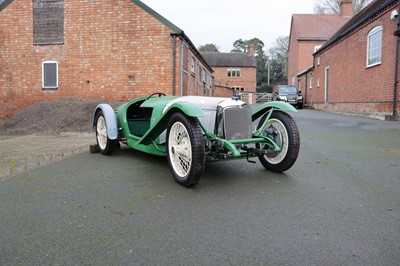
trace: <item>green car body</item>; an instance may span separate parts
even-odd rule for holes
[[[251,108],[243,102],[237,99],[194,96],[166,96],[161,93],[156,93],[159,97],[152,95],[135,99],[120,106],[114,111],[109,105],[101,104],[95,108],[93,125],[95,129],[100,151],[104,154],[110,154],[112,150],[112,142],[119,141],[134,149],[147,153],[159,156],[166,156],[171,159],[170,166],[175,169],[172,157],[178,157],[175,162],[179,168],[184,167],[183,173],[179,174],[171,168],[173,174],[179,183],[186,186],[191,186],[196,184],[204,169],[205,161],[217,161],[225,159],[247,158],[268,156],[268,152],[276,157],[281,151],[284,142],[289,142],[288,135],[296,135],[290,137],[295,145],[289,164],[286,162],[284,166],[278,167],[277,171],[286,170],[292,166],[297,158],[300,140],[297,128],[293,120],[286,112],[298,112],[295,108],[289,104],[282,102],[270,102]],[[265,129],[269,121],[275,121],[277,126],[284,129],[284,134],[279,135],[279,139],[275,138],[276,132],[271,128],[269,134]],[[290,122],[280,123],[279,117],[271,120],[277,112]],[[173,147],[167,143],[175,141],[170,134],[176,129],[177,141]],[[196,161],[201,173],[190,174]],[[285,130],[285,123],[289,123],[292,128]]]

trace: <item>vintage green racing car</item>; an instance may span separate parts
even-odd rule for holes
[[[251,106],[236,98],[229,98],[194,96],[168,96],[158,92],[148,96],[134,99],[120,106],[115,111],[109,104],[100,104],[95,108],[93,125],[96,135],[97,144],[101,153],[105,155],[111,154],[116,142],[120,142],[134,149],[151,154],[161,156],[166,156],[173,176],[178,183],[187,187],[197,184],[204,171],[206,162],[213,162],[222,160],[243,158],[250,162],[255,163],[250,158],[258,157],[263,166],[267,169],[274,172],[282,172],[291,168],[297,159],[300,147],[300,138],[298,129],[294,119],[286,112],[298,112],[291,105],[283,102],[270,102],[260,105]]]

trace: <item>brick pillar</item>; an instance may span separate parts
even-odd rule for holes
[[[254,45],[255,44],[251,43],[249,45],[249,51],[248,52],[250,56],[254,56],[254,52],[255,50]]]
[[[346,18],[348,18],[352,16],[353,15],[352,6],[352,0],[342,0],[340,4],[340,16]]]

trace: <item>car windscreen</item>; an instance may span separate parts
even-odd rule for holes
[[[279,90],[279,94],[296,94],[297,92],[297,91],[296,87],[291,87],[287,86],[289,87],[280,87]]]

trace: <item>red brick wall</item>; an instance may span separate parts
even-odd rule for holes
[[[128,0],[109,1],[105,0],[89,1],[73,1],[65,0],[64,15],[64,45],[33,45],[32,1],[16,0],[0,12],[0,122],[12,115],[17,111],[30,105],[45,100],[53,100],[67,96],[74,96],[80,98],[99,98],[111,100],[126,101],[138,96],[147,95],[153,92],[161,91],[171,95],[173,84],[173,39],[170,35],[172,31],[149,14]],[[42,90],[42,61],[53,60],[58,62],[59,72],[59,86],[57,90]],[[181,39],[177,37],[177,48],[176,91],[180,92],[180,45]]]
[[[292,25],[289,42],[288,55],[288,84],[291,85],[292,83],[292,78],[296,76],[299,71],[298,66],[298,62],[299,46],[296,32],[293,28],[293,23]]]
[[[313,55],[315,47],[323,45],[324,41],[305,41],[297,39],[297,35],[294,29],[291,29],[291,33],[289,42],[290,42],[289,46],[288,55],[288,84],[292,85],[292,81],[294,77],[295,83],[296,86],[297,78],[297,74],[313,65]]]
[[[241,77],[228,77],[227,74],[228,67],[214,67],[213,69],[214,71],[215,83],[222,86],[233,87],[239,87],[244,88],[244,91],[255,92],[256,90],[256,67],[230,67],[228,68],[239,69],[241,70]]]
[[[230,88],[225,86],[215,85],[214,90],[214,97],[232,97],[235,92]]]
[[[392,112],[393,98],[395,55],[395,37],[392,35],[396,28],[396,21],[390,21],[390,13],[394,8],[384,13],[380,17],[366,25],[348,37],[327,50],[316,56],[314,60],[314,67],[313,88],[307,92],[307,103],[318,107],[339,110],[365,112]],[[376,66],[366,68],[367,39],[368,33],[376,26],[383,26],[382,53],[382,63]],[[330,73],[329,86],[328,103],[324,103],[325,91],[325,71],[328,67]],[[319,78],[320,84],[319,89],[316,85]],[[319,56],[320,66],[317,62]]]

